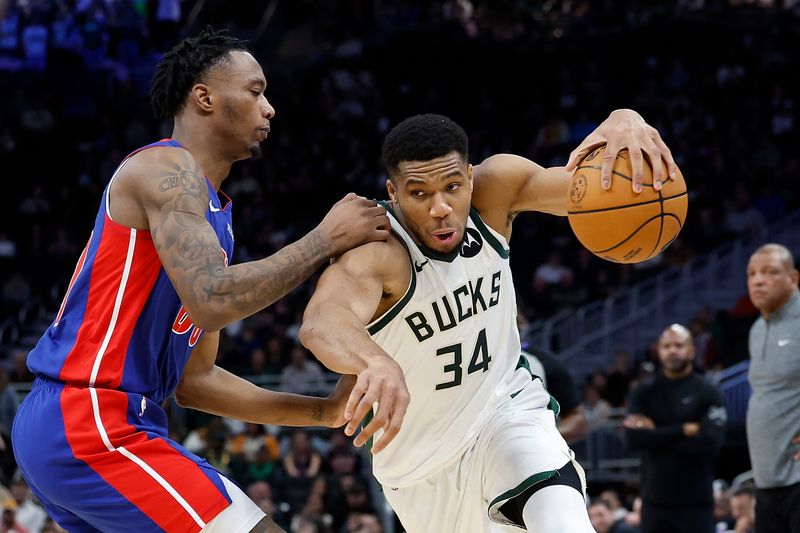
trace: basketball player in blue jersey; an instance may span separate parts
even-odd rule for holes
[[[585,505],[583,472],[554,423],[559,406],[535,377],[521,353],[508,248],[513,220],[520,211],[537,211],[564,216],[570,172],[589,150],[607,143],[610,155],[603,165],[600,178],[608,181],[616,153],[624,147],[637,156],[634,190],[641,190],[642,152],[655,162],[664,159],[671,173],[677,168],[660,135],[632,110],[617,110],[573,152],[567,167],[543,168],[526,159],[508,154],[496,155],[473,167],[468,163],[467,136],[459,125],[440,115],[417,115],[398,124],[385,139],[383,157],[389,173],[387,184],[392,235],[387,241],[366,244],[339,257],[323,274],[305,313],[301,339],[329,369],[359,376],[344,411],[350,436],[364,419],[365,425],[355,440],[356,446],[374,440],[373,472],[408,533],[444,532],[481,533],[515,528],[542,533],[592,533]],[[661,173],[653,178],[658,182],[669,178]]]
[[[173,137],[139,149],[122,162],[105,190],[90,240],[82,254],[57,316],[28,357],[28,365],[38,378],[14,421],[12,436],[17,460],[23,475],[53,518],[69,532],[120,531],[219,532],[282,531],[240,490],[207,463],[168,438],[162,402],[173,393],[181,405],[256,423],[336,426],[345,423],[341,414],[354,379],[341,381],[330,397],[320,399],[266,391],[214,365],[221,328],[273,303],[310,276],[325,261],[357,245],[388,238],[388,220],[384,208],[352,193],[336,203],[315,230],[266,259],[229,266],[233,251],[230,199],[219,189],[233,162],[257,155],[275,112],[264,95],[267,83],[262,69],[241,41],[209,29],[168,51],[155,71],[151,95],[158,116],[174,118]]]

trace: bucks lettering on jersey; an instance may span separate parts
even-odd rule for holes
[[[505,238],[487,226],[475,210],[471,210],[461,247],[447,255],[418,247],[389,209],[393,230],[406,246],[413,267],[407,292],[393,307],[367,327],[372,339],[397,361],[402,369],[412,398],[400,432],[386,449],[373,457],[373,470],[378,480],[386,486],[397,487],[410,485],[442,469],[470,445],[497,405],[531,382],[531,373],[518,367],[521,351],[516,319],[516,299],[508,260],[509,254]],[[542,388],[542,406],[547,406],[549,398]]]

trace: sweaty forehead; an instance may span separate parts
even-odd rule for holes
[[[466,163],[458,153],[453,152],[444,156],[425,161],[402,161],[397,166],[397,176],[404,178],[429,179],[440,178],[459,173],[464,174],[466,170]]]

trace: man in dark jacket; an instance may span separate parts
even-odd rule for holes
[[[629,404],[629,414],[624,421],[629,447],[642,451],[642,533],[710,533],[714,531],[712,482],[714,478],[714,464],[722,444],[727,416],[722,395],[716,386],[693,372],[694,346],[691,334],[683,325],[674,324],[663,330],[657,348],[662,371],[653,381],[642,384],[633,391]]]

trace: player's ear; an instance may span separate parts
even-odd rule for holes
[[[391,201],[395,203],[396,191],[395,184],[391,178],[390,178],[386,180],[386,184],[387,192]]]
[[[210,92],[208,86],[199,82],[193,86],[191,90],[190,97],[191,102],[203,113],[210,113],[212,110],[212,105]]]
[[[473,182],[473,165],[468,163],[467,168],[467,175],[469,183],[472,184]]]

